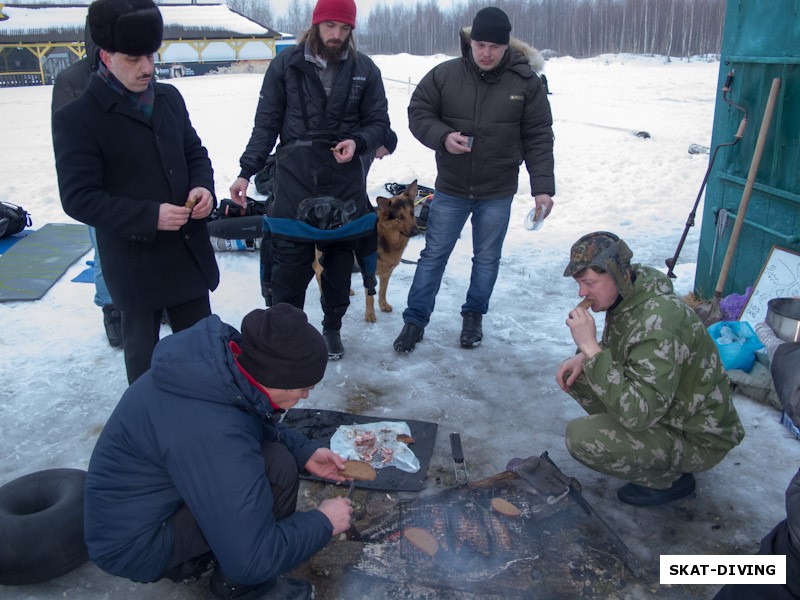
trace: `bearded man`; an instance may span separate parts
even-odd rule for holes
[[[383,144],[390,125],[384,88],[380,71],[370,58],[356,50],[353,32],[356,22],[356,7],[353,0],[318,0],[312,15],[312,26],[294,46],[283,51],[271,62],[263,82],[251,137],[240,161],[240,174],[229,188],[232,200],[244,206],[250,178],[262,169],[279,136],[273,195],[264,223],[270,238],[272,303],[286,302],[303,309],[307,286],[314,275],[313,264],[316,248],[321,249],[322,279],[323,336],[327,345],[329,359],[336,360],[345,354],[340,334],[343,317],[349,305],[350,281],[357,242],[374,231],[376,217],[368,200],[362,156],[373,156]]]

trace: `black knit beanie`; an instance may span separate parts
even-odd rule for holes
[[[308,322],[306,314],[301,310],[287,303],[280,303],[268,309],[255,309],[245,316],[242,322],[239,364],[259,383],[265,387],[280,389],[295,389],[315,386],[323,377],[328,361],[327,347],[321,334]]]
[[[475,41],[487,42],[500,45],[508,45],[510,38],[510,33],[512,28],[508,16],[502,10],[496,7],[488,7],[480,10],[474,18],[470,34],[470,38]]]
[[[109,52],[119,52],[133,56],[151,55],[160,48],[163,37],[163,20],[159,10],[152,0],[95,0],[88,8],[88,21],[91,37],[100,48]]]

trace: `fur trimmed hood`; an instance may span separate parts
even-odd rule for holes
[[[511,36],[509,43],[509,47],[515,50],[528,59],[528,62],[534,72],[538,74],[542,72],[544,68],[545,59],[539,50],[515,37]],[[461,29],[460,36],[462,53],[465,57],[468,56],[470,45],[470,35],[472,28],[470,25]]]

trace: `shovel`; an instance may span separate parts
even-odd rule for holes
[[[737,213],[731,236],[718,279],[713,300],[709,303],[703,303],[694,309],[706,327],[721,320],[720,301],[744,219],[755,181],[766,139],[770,126],[781,83],[781,78],[774,78],[771,87],[755,148],[742,198]]]

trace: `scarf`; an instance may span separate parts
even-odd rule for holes
[[[152,115],[155,97],[154,82],[152,78],[147,87],[143,92],[139,93],[132,92],[123,85],[106,66],[101,60],[97,73],[99,77],[113,90],[128,100],[130,104],[145,116],[149,120]]]

